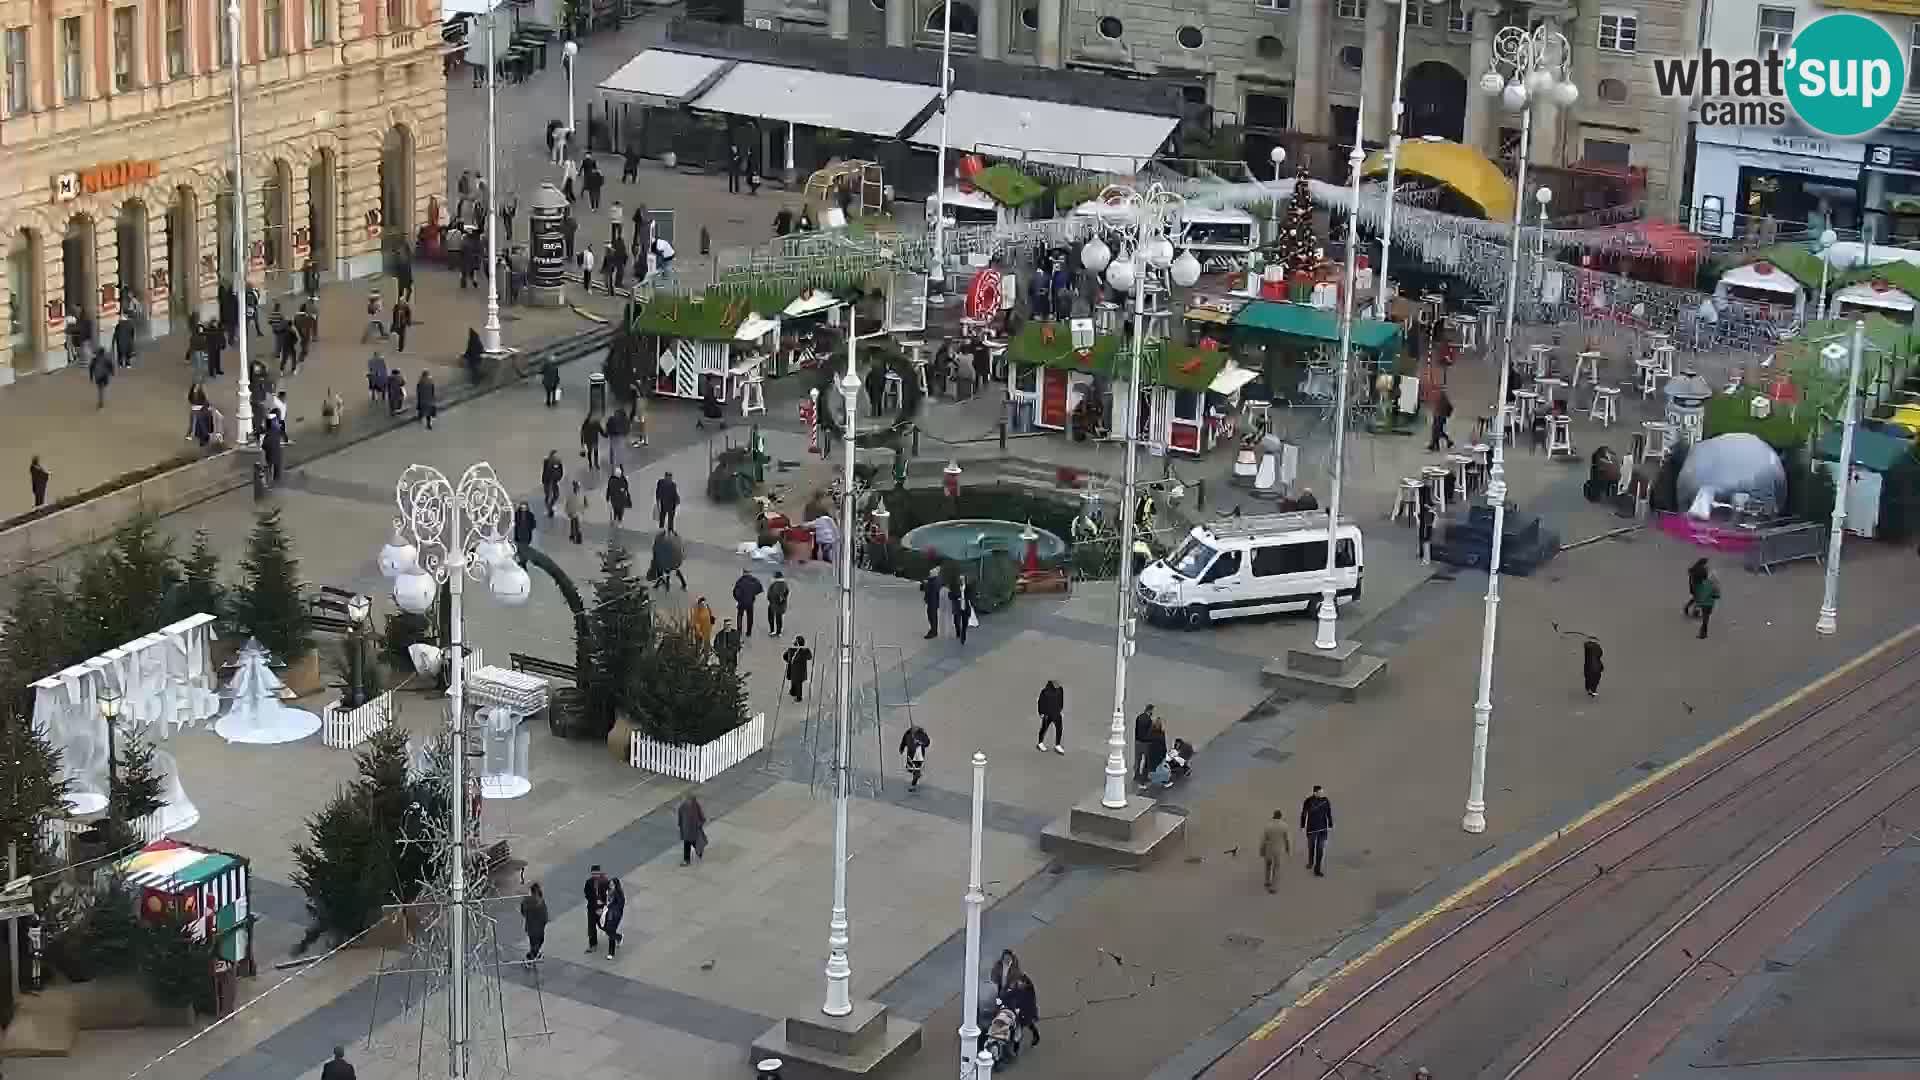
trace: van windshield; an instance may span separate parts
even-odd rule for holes
[[[1190,579],[1195,579],[1205,570],[1215,557],[1217,550],[1196,538],[1189,538],[1186,543],[1166,562],[1170,569],[1179,576]]]

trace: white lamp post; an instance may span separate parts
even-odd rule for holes
[[[1527,160],[1530,144],[1533,101],[1569,106],[1577,100],[1578,90],[1569,80],[1571,47],[1566,37],[1543,26],[1532,32],[1513,26],[1502,28],[1494,38],[1492,60],[1479,85],[1484,93],[1499,96],[1509,110],[1522,112],[1521,138],[1516,161],[1515,192],[1504,319],[1503,344],[1491,444],[1493,452],[1486,498],[1493,516],[1477,695],[1475,699],[1469,791],[1462,828],[1472,834],[1485,831],[1485,773],[1492,705],[1491,687],[1496,639],[1506,488],[1504,465],[1507,396],[1512,357]]]
[[[1094,273],[1105,272],[1106,283],[1117,291],[1134,293],[1134,329],[1126,394],[1123,481],[1121,496],[1113,702],[1101,804],[1112,810],[1127,806],[1125,707],[1127,663],[1133,645],[1134,609],[1132,566],[1134,543],[1140,373],[1144,343],[1147,292],[1163,290],[1151,279],[1156,275],[1186,274],[1185,260],[1176,257],[1170,236],[1179,234],[1184,198],[1159,184],[1140,190],[1118,185],[1106,187],[1097,200],[1102,204],[1126,204],[1131,212],[1108,219],[1109,225],[1121,232],[1126,258],[1116,257],[1097,236],[1082,248],[1081,264]]]
[[[230,83],[233,162],[232,208],[234,235],[235,284],[241,328],[236,337],[237,365],[236,445],[249,446],[255,443],[250,383],[248,318],[246,293],[248,284],[247,213],[241,103],[241,76],[242,30],[241,11],[238,0],[229,0],[228,11],[231,69]]]
[[[853,569],[852,550],[858,397],[861,385],[855,371],[858,336],[855,313],[848,309],[847,367],[839,382],[844,408],[844,457],[840,506],[840,541],[837,552],[840,593],[834,786],[834,894],[829,926],[829,957],[825,970],[827,984],[822,1013],[836,1018],[851,1014],[853,1007],[850,995],[849,924],[847,899],[848,815],[853,667]]]
[[[486,174],[488,186],[487,211],[487,303],[486,318],[482,332],[482,348],[489,357],[498,356],[502,351],[497,275],[498,253],[498,229],[496,203],[501,196],[498,190],[496,119],[496,94],[497,72],[495,30],[496,12],[501,0],[488,0],[487,21],[487,93]],[[569,112],[572,108],[571,65],[569,61]]]
[[[976,751],[972,757],[973,789],[968,890],[965,895],[966,919],[963,1001],[963,1022],[959,1029],[960,1045],[960,1080],[973,1080],[973,1070],[979,1054],[979,1035],[980,930],[984,896],[982,880],[982,856],[986,768],[988,760],[984,753]]]
[[[450,1078],[463,1080],[468,1076],[469,1013],[466,974],[467,929],[465,856],[468,842],[466,778],[466,719],[464,715],[464,641],[462,601],[465,580],[488,578],[496,597],[512,607],[524,604],[530,593],[530,577],[514,560],[508,539],[513,509],[512,496],[485,462],[469,467],[456,485],[437,469],[412,464],[395,485],[398,510],[393,540],[379,553],[379,568],[393,580],[394,597],[400,609],[419,615],[431,609],[441,581],[448,583],[450,598],[448,651],[451,720],[449,774],[453,855],[449,860],[449,938]]]
[[[1835,487],[1835,498],[1831,518],[1822,602],[1815,629],[1820,634],[1831,635],[1837,632],[1839,572],[1848,501],[1851,487],[1852,457],[1858,410],[1859,383],[1864,349],[1864,321],[1856,321],[1853,330],[1851,350],[1834,341],[1824,348],[1823,357],[1829,366],[1834,366],[1844,357],[1848,360],[1849,372],[1844,408],[1843,431]]]
[[[1548,218],[1548,207],[1553,197],[1551,189],[1543,185],[1535,191],[1534,198],[1538,204],[1536,236],[1534,245],[1535,271],[1533,282],[1533,293],[1536,298],[1540,297],[1544,291],[1546,242],[1545,235]]]
[[[1828,279],[1834,247],[1838,239],[1837,233],[1831,229],[1825,229],[1818,238],[1821,249],[1822,274],[1817,318],[1824,321],[1827,317],[1828,307]]]
[[[1401,128],[1404,109],[1402,97],[1404,85],[1408,14],[1408,8],[1417,0],[1402,0],[1399,4],[1398,27],[1391,123],[1387,152],[1387,170],[1381,244],[1381,256],[1372,311],[1374,320],[1385,319],[1387,297],[1387,272],[1391,254],[1398,152],[1402,141]],[[1445,4],[1446,0],[1422,0],[1429,5]]]
[[[1342,287],[1341,338],[1338,370],[1335,376],[1334,434],[1330,470],[1330,496],[1327,509],[1327,536],[1323,585],[1318,606],[1315,646],[1328,651],[1338,648],[1338,527],[1344,475],[1344,441],[1351,356],[1352,328],[1354,313],[1361,169],[1364,158],[1358,117],[1364,115],[1365,102],[1363,94],[1356,116],[1355,140],[1349,154],[1352,201],[1347,223],[1346,255]]]
[[[1269,159],[1273,167],[1273,180],[1276,185],[1281,182],[1281,168],[1287,156],[1286,149],[1282,146],[1276,145],[1269,151]]]
[[[574,69],[579,49],[577,41],[568,40],[563,47],[563,67],[565,72],[567,99],[566,124],[566,134],[571,135],[576,131],[576,107],[574,81]]]
[[[931,262],[929,269],[929,298],[937,297],[937,303],[943,303],[946,283],[944,237],[946,216],[944,198],[949,132],[949,98],[951,83],[951,23],[953,0],[942,3],[942,35],[939,110],[941,118],[940,136],[937,151],[937,166]]]

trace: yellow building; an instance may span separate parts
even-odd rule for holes
[[[129,293],[144,305],[153,337],[215,305],[218,282],[233,277],[230,0],[0,0],[0,251],[6,259],[0,294],[0,384],[65,365],[65,320],[84,310],[106,341]],[[445,93],[438,0],[241,0],[242,116],[250,280],[272,294],[294,289],[309,258],[325,277],[349,278],[378,271],[385,251],[403,250],[441,198],[445,172]]]

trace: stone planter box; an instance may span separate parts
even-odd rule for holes
[[[630,738],[629,762],[632,767],[698,783],[710,780],[764,748],[766,740],[765,713],[760,713],[741,726],[710,742],[696,746],[676,746],[654,741],[635,731]]]

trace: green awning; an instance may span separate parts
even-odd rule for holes
[[[1316,341],[1338,343],[1341,337],[1339,316],[1335,312],[1306,305],[1264,300],[1254,300],[1243,306],[1233,319],[1233,326],[1239,329]],[[1400,329],[1395,323],[1355,317],[1352,328],[1352,340],[1355,347],[1387,357],[1396,356],[1400,347]]]
[[[636,332],[664,337],[726,342],[733,342],[735,329],[749,316],[755,314],[777,319],[786,306],[807,290],[798,284],[756,289],[716,286],[699,295],[658,294],[641,309],[633,326]]]
[[[1009,342],[1007,356],[1012,362],[1086,373],[1124,381],[1131,371],[1131,355],[1119,335],[1098,335],[1084,352],[1072,348],[1070,328],[1062,323],[1028,322]],[[1151,341],[1141,357],[1142,384],[1197,391],[1205,390],[1229,360],[1225,351],[1200,349],[1175,343]],[[1046,327],[1053,327],[1050,341]]]
[[[1886,474],[1897,464],[1915,453],[1915,445],[1911,440],[1884,432],[1861,427],[1856,429],[1853,450],[1853,463],[1875,472]],[[1835,426],[1825,433],[1816,446],[1814,457],[1819,460],[1838,461],[1843,430]]]

